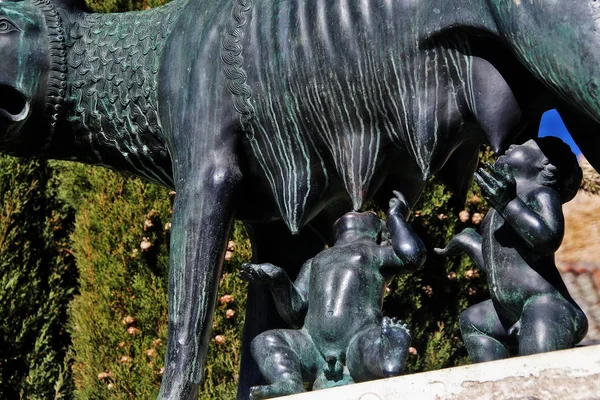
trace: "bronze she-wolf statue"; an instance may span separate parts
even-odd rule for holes
[[[429,176],[437,173],[459,196],[464,194],[477,164],[478,146],[487,142],[497,151],[534,136],[542,112],[557,107],[572,135],[593,165],[600,166],[599,103],[600,67],[599,2],[563,0],[359,0],[178,0],[149,11],[102,15],[88,12],[83,0],[3,0],[0,7],[0,150],[11,155],[76,160],[131,173],[176,189],[169,277],[169,337],[160,399],[193,399],[201,379],[223,257],[233,218],[245,220],[253,242],[253,262],[282,266],[293,280],[303,262],[318,253],[331,238],[331,223],[348,210],[357,210],[370,198],[384,206],[392,189],[401,190],[410,206],[417,200]],[[248,344],[255,335],[279,324],[276,314],[262,311],[272,303],[264,288],[250,285],[239,396],[243,399],[259,377],[248,353]]]

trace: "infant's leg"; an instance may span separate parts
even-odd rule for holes
[[[501,323],[497,313],[493,305],[492,300],[488,300],[470,307],[460,315],[459,323],[463,339],[471,361],[475,363],[502,359],[510,357],[509,351],[505,344],[509,341],[509,336]]]
[[[409,347],[411,342],[410,334],[404,325],[394,320],[384,317],[381,324],[367,327],[355,335],[350,343],[347,353],[347,367],[353,379],[358,382],[399,375],[403,372]]]
[[[320,355],[309,335],[304,330],[289,330],[279,329],[265,332],[259,335],[252,341],[251,352],[263,376],[269,385],[251,387],[250,393],[251,400],[265,399],[288,395],[305,391],[304,386],[304,381],[314,380],[319,363]]]
[[[561,296],[548,294],[533,297],[525,305],[521,319],[521,327],[519,337],[519,355],[526,355],[571,348],[581,340],[587,331],[587,319],[582,311]]]

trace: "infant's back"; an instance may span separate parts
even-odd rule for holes
[[[305,327],[320,350],[331,349],[335,353],[344,352],[351,338],[365,326],[379,323],[381,306],[384,288],[384,279],[379,271],[381,265],[373,250],[376,244],[353,243],[350,245],[333,247],[324,251],[314,258],[311,268],[311,276],[308,311],[305,320]]]

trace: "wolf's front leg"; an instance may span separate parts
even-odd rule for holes
[[[237,169],[230,165],[204,162],[196,169],[203,174],[191,174],[181,179],[177,191],[173,212],[169,277],[169,325],[167,351],[165,359],[165,367],[159,399],[183,400],[195,399],[202,375],[211,328],[223,258],[235,210],[233,197],[241,177]]]

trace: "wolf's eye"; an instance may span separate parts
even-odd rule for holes
[[[12,22],[5,18],[0,18],[0,34],[10,33],[12,32],[21,31],[18,27],[13,24]]]

